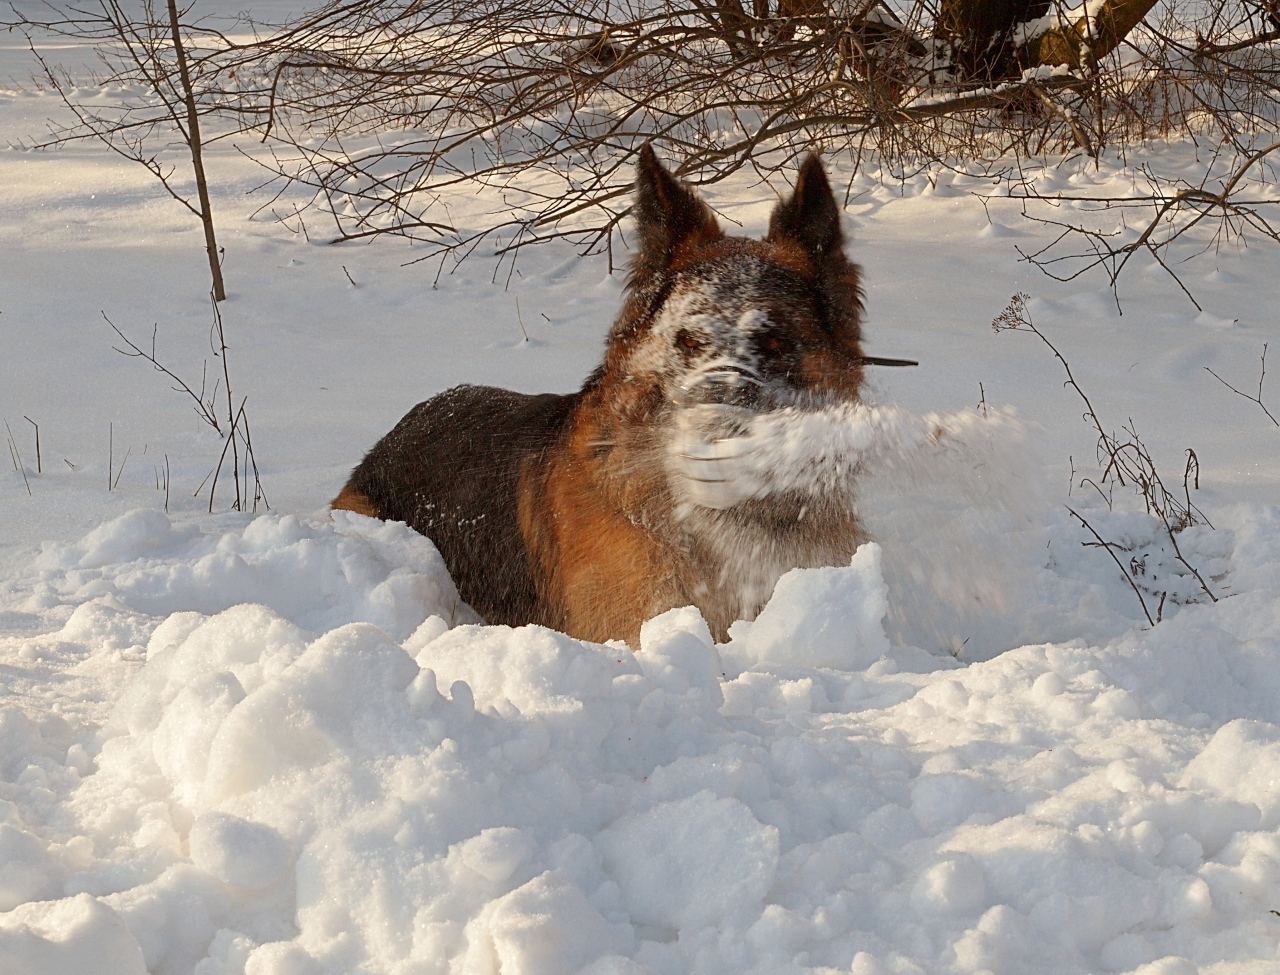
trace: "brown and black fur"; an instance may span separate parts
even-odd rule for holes
[[[760,241],[723,235],[709,209],[644,147],[638,168],[634,211],[640,236],[623,311],[611,331],[604,361],[576,394],[531,396],[489,387],[459,386],[415,407],[365,457],[332,505],[389,520],[402,520],[436,542],[465,600],[489,623],[543,624],[588,640],[624,639],[635,647],[642,621],[670,608],[696,604],[720,638],[734,619],[755,617],[781,574],[792,567],[845,564],[863,538],[849,499],[818,498],[801,492],[707,503],[672,452],[676,428],[698,409],[739,413],[856,402],[862,377],[858,269],[844,257],[838,210],[818,157],[804,161],[793,195],[775,208],[767,235]]]

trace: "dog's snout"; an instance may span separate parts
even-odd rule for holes
[[[750,410],[758,410],[763,403],[762,386],[759,380],[745,370],[734,368],[727,368],[702,374],[697,381],[681,387],[679,401],[684,406],[710,405],[729,406]]]

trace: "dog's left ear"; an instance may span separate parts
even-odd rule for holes
[[[828,258],[842,253],[843,237],[840,225],[840,213],[818,153],[809,153],[801,166],[792,196],[777,205],[772,214],[766,239],[775,242],[790,240],[800,245],[809,255],[816,265],[822,265]]]
[[[637,257],[637,270],[643,273],[664,270],[669,266],[680,246],[689,241],[707,242],[721,236],[721,231],[709,208],[691,189],[678,179],[659,162],[651,144],[645,143],[638,152],[633,211],[642,244]]]

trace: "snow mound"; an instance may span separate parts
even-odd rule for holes
[[[850,566],[791,570],[778,581],[772,599],[754,622],[735,624],[735,638],[746,632],[743,663],[786,663],[843,670],[863,670],[890,651],[882,622],[888,610],[887,588],[881,574],[881,547],[873,542],[861,545]],[[732,646],[736,648],[740,641],[735,639]]]
[[[307,630],[322,631],[352,620],[369,621],[402,640],[433,613],[451,620],[469,612],[460,601],[440,554],[428,540],[402,523],[383,522],[342,510],[315,519],[269,514],[254,519],[240,530],[207,534],[193,526],[175,527],[163,512],[135,510],[100,525],[77,543],[45,545],[36,565],[42,576],[36,593],[54,594],[69,603],[109,594],[145,613],[161,617],[184,609],[210,615],[243,603],[260,603]]]
[[[1031,644],[973,665],[890,643],[882,627],[889,601],[879,545],[863,545],[851,566],[791,572],[755,624],[735,624],[731,643],[717,647],[696,609],[675,609],[644,624],[640,650],[585,643],[540,627],[480,626],[459,619],[432,549],[400,528],[342,516],[332,526],[273,516],[215,535],[136,513],[40,557],[48,592],[83,600],[58,632],[19,642],[61,660],[60,678],[99,695],[109,714],[80,728],[1,704],[0,959],[5,971],[270,975],[370,973],[654,973],[805,971],[1006,973],[1175,972],[1276,963],[1275,883],[1280,874],[1273,781],[1280,765],[1280,552],[1270,531],[1276,512],[1241,507],[1223,521],[1239,540],[1232,566],[1250,592],[1182,611],[1157,627],[1103,644]],[[218,567],[242,561],[262,584],[259,600],[205,612],[183,604],[180,568],[219,555]],[[321,584],[278,572],[283,565],[329,569]],[[309,630],[303,623],[379,612],[387,627],[356,618]],[[392,578],[400,601],[369,598]]]

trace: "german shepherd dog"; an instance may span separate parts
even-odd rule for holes
[[[839,211],[820,160],[812,154],[802,164],[792,196],[777,205],[763,240],[724,236],[708,207],[645,147],[639,155],[633,211],[641,243],[631,267],[624,307],[609,335],[604,360],[577,393],[530,395],[489,387],[461,385],[414,407],[364,458],[331,506],[379,518],[404,521],[436,543],[463,597],[489,624],[541,624],[592,642],[618,638],[637,648],[641,622],[670,608],[695,605],[721,641],[733,620],[755,618],[783,573],[793,568],[847,564],[864,538],[850,492],[792,478],[776,491],[735,473],[735,449],[755,418],[856,405],[866,363],[900,364],[861,355],[859,268],[845,258]]]

